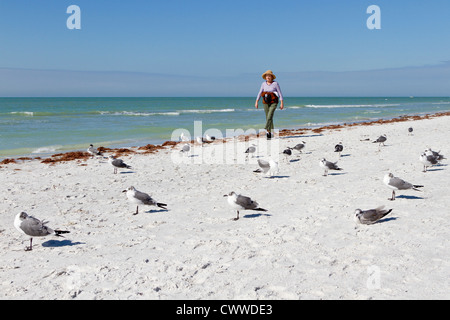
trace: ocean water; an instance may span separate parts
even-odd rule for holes
[[[261,101],[258,110],[254,108],[255,97],[229,98],[209,97],[193,98],[168,98],[0,98],[0,158],[23,156],[42,156],[72,150],[85,150],[91,142],[94,146],[117,147],[143,146],[149,143],[159,144],[172,139],[172,135],[176,129],[187,129],[193,137],[199,134],[198,127],[194,133],[194,121],[201,121],[200,134],[213,129],[220,131],[224,137],[227,129],[258,130],[264,128],[265,116]],[[285,97],[285,110],[275,112],[274,124],[277,129],[311,127],[335,123],[356,122],[397,117],[403,115],[413,115],[450,111],[450,97],[425,97],[331,98],[307,98]]]

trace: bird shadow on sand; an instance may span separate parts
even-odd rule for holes
[[[144,212],[146,213],[156,213],[163,212],[167,212],[170,210],[166,209],[154,209],[150,210]]]
[[[86,243],[82,242],[74,242],[70,240],[49,240],[47,241],[42,243],[42,246],[45,247],[59,247],[72,246],[84,244]]]
[[[344,172],[340,173],[342,172],[336,173],[338,172],[334,173],[328,173],[328,175],[335,176],[340,175],[344,175],[348,173]]]
[[[273,215],[270,214],[257,213],[253,214],[248,214],[243,216],[243,218],[255,218],[263,216],[267,216],[268,217]]]
[[[399,195],[395,197],[396,199],[399,198],[414,200],[415,198],[415,200],[420,199],[425,199],[422,197],[415,196],[405,195]]]
[[[278,176],[275,176],[263,177],[267,179],[284,178],[288,178],[291,176],[284,176],[276,175]]]
[[[376,222],[375,224],[383,223],[391,221],[394,221],[398,219],[397,217],[390,217],[388,218],[382,219]]]
[[[427,169],[426,173],[427,172],[440,171],[445,170],[442,168],[430,168],[432,169]]]

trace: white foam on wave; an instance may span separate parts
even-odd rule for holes
[[[163,112],[144,112],[122,111],[98,111],[102,115],[125,116],[178,116],[184,113],[200,113],[198,114],[207,113],[215,113],[230,112],[234,112],[236,109],[193,109],[189,110],[182,110]]]
[[[394,106],[399,106],[399,104],[370,104],[368,105],[362,104],[358,105],[305,105],[305,107],[310,108],[358,108],[377,107],[381,108],[385,107]]]
[[[60,145],[52,145],[54,146],[50,146],[40,147],[36,149],[31,152],[33,154],[41,154],[52,153],[62,148],[64,146]]]

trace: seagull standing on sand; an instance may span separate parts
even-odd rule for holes
[[[360,224],[365,224],[367,225],[372,224],[378,221],[384,217],[392,211],[394,209],[384,210],[384,206],[381,206],[375,209],[366,210],[356,209],[355,212],[354,218],[355,222],[359,223]]]
[[[197,143],[200,144],[203,148],[204,139],[202,137],[198,136],[196,138]]]
[[[129,169],[132,167],[123,162],[123,160],[116,158],[112,155],[111,154],[108,158],[108,162],[114,167],[114,174],[118,173],[117,172],[117,168],[125,168]]]
[[[186,153],[190,151],[190,145],[188,144],[184,144],[181,150],[179,151],[185,153]]]
[[[392,201],[395,200],[395,190],[405,190],[412,189],[418,191],[422,191],[416,188],[418,188],[424,187],[422,186],[424,185],[414,185],[399,178],[394,176],[392,173],[388,173],[384,176],[383,180],[384,184],[386,184],[389,188],[393,189],[392,196],[393,197],[387,199]]]
[[[278,163],[275,161],[271,159],[268,161],[267,161],[259,159],[257,161],[260,168],[252,172],[260,173],[261,172],[269,176],[273,176],[277,173],[279,172]]]
[[[248,147],[246,151],[245,150],[246,155],[246,159],[248,159],[248,155],[251,154],[252,154],[252,159],[254,156],[255,151],[256,153],[256,148],[253,144],[252,146]]]
[[[293,150],[291,149],[298,151],[300,153],[302,153],[302,149],[304,149],[306,142],[302,141],[303,142],[298,144],[292,148],[289,149]]]
[[[151,196],[146,193],[136,190],[135,187],[131,186],[127,189],[122,192],[126,192],[128,200],[133,203],[137,203],[136,211],[133,215],[138,215],[138,209],[139,205],[152,205],[167,210],[167,204],[161,203],[156,202]]]
[[[337,166],[337,162],[332,162],[328,161],[324,158],[322,158],[319,163],[319,164],[323,169],[324,167],[324,172],[323,176],[327,176],[329,170],[342,170],[342,168],[340,168]]]
[[[288,148],[284,150],[283,153],[285,156],[285,160],[286,160],[289,165],[291,163],[288,160],[288,156],[289,158],[292,154],[292,152],[290,148]]]
[[[384,142],[387,140],[387,136],[384,134],[383,134],[374,141],[372,142],[375,143],[379,143],[379,151],[380,149],[381,143],[384,147],[385,146]]]
[[[215,139],[215,136],[211,136],[207,134],[205,135],[205,139],[207,142],[211,142],[215,141],[216,137]]]
[[[87,150],[88,153],[91,154],[92,158],[95,156],[103,156],[103,154],[101,152],[94,148],[93,144],[90,144],[90,145]]]
[[[336,146],[335,144],[335,148],[334,152],[338,152],[339,154],[339,159],[341,155],[341,153],[343,150],[343,146],[342,142],[339,142]]]
[[[237,194],[233,191],[228,194],[224,195],[224,197],[228,197],[227,201],[231,207],[237,210],[237,217],[232,220],[238,221],[239,217],[239,210],[246,210],[263,211],[267,211],[266,209],[260,208],[258,203],[249,197],[238,194]]]
[[[63,234],[70,233],[69,231],[53,230],[45,225],[49,222],[41,221],[38,219],[28,215],[25,211],[17,214],[14,221],[14,225],[17,230],[26,235],[30,236],[30,246],[25,249],[27,251],[32,251],[32,241],[33,237],[41,237],[49,235],[61,236]]]
[[[189,137],[186,136],[184,132],[183,131],[180,135],[179,139],[180,141],[184,141],[185,142],[190,140]]]
[[[438,164],[438,159],[433,155],[427,155],[424,151],[420,156],[420,160],[423,164],[423,172],[427,172],[427,167],[430,167],[434,165]]]

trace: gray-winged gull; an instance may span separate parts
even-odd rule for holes
[[[374,209],[365,210],[357,209],[355,211],[354,219],[357,223],[369,225],[367,224],[372,224],[378,221],[384,217],[392,211],[394,209],[384,210],[384,206],[381,206]]]
[[[423,164],[423,172],[427,172],[427,167],[430,167],[434,165],[438,164],[438,158],[433,155],[427,155],[424,151],[420,156],[420,160]]]
[[[30,236],[30,246],[25,249],[27,251],[32,251],[32,241],[33,237],[41,237],[49,235],[61,236],[63,234],[70,233],[70,231],[56,230],[52,229],[46,225],[49,221],[42,221],[29,215],[25,211],[17,214],[14,221],[14,225],[17,230],[26,235]]]
[[[237,217],[232,220],[236,220],[235,221],[239,219],[239,210],[246,210],[263,211],[267,211],[266,209],[260,208],[258,203],[249,197],[238,194],[237,194],[233,191],[228,194],[224,195],[224,197],[228,197],[227,201],[229,205],[233,208],[237,210]]]
[[[108,158],[108,162],[114,167],[114,174],[116,174],[118,168],[125,168],[129,169],[132,167],[123,162],[123,160],[116,158],[112,155],[111,154]]]
[[[156,202],[151,196],[146,193],[136,190],[135,187],[131,186],[127,189],[122,192],[126,192],[127,197],[130,202],[137,204],[136,211],[133,215],[138,215],[138,209],[139,205],[152,205],[167,210],[167,204]]]
[[[343,169],[337,166],[337,162],[332,162],[328,161],[324,158],[322,158],[319,163],[319,164],[323,169],[324,167],[324,172],[323,176],[327,176],[329,170],[343,170]]]
[[[338,152],[339,153],[339,157],[340,157],[343,150],[343,146],[342,142],[339,142],[339,143],[335,145],[335,149],[334,152]]]
[[[272,176],[279,172],[278,163],[272,159],[269,160],[269,161],[258,159],[257,161],[260,168],[260,169],[255,170],[252,172],[256,172],[258,173],[262,172],[267,175],[270,176]]]
[[[103,154],[95,148],[94,148],[93,144],[90,144],[90,145],[87,150],[88,153],[91,154],[92,158],[95,156],[103,156]]]
[[[422,191],[416,188],[418,188],[425,187],[422,185],[414,185],[401,179],[402,178],[395,177],[392,173],[388,173],[384,176],[383,180],[384,184],[386,184],[389,188],[393,189],[392,196],[393,197],[387,199],[392,201],[395,200],[395,190],[405,190],[412,189],[418,191]]]
[[[296,145],[292,148],[290,148],[290,149],[298,151],[300,153],[302,153],[302,149],[304,149],[306,142],[302,141],[303,142]]]

